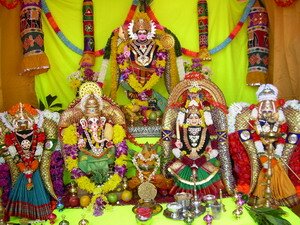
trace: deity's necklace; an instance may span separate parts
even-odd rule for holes
[[[105,142],[100,143],[100,147],[98,148],[93,145],[91,138],[88,132],[89,131],[84,130],[85,135],[90,146],[92,151],[93,152],[95,156],[99,157],[101,154],[101,156],[103,155],[104,143]],[[101,138],[102,140],[103,138],[103,133],[102,131]]]
[[[206,127],[202,128],[201,132],[202,133],[197,135],[197,140],[194,138],[190,138],[188,137],[191,135],[189,134],[188,133],[188,129],[193,127],[189,127],[187,128],[183,128],[183,136],[184,142],[187,148],[190,149],[196,150],[197,152],[201,149],[203,148],[205,142],[207,129]],[[192,146],[191,146],[190,142],[191,141],[192,141],[192,144],[196,144],[196,141],[199,140],[200,137],[200,139],[199,143],[196,147]],[[192,130],[193,134],[192,137],[195,136],[196,136]],[[195,128],[199,128],[201,129],[200,125],[199,127],[195,127]],[[198,136],[201,135],[201,137]],[[200,133],[199,131],[198,133]]]

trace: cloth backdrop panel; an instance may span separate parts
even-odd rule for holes
[[[0,97],[0,112],[7,110],[13,105],[17,102],[26,102],[32,105],[37,106],[34,88],[34,78],[31,77],[19,76],[22,57],[22,46],[20,38],[20,5],[13,9],[9,10],[4,7],[5,6],[0,5],[0,36],[1,34],[0,41]]]
[[[241,101],[245,101],[251,103],[256,101],[255,93],[257,89],[256,87],[250,87],[246,85],[246,76],[248,67],[247,46],[247,24],[245,23],[242,29],[236,37],[229,45],[219,52],[212,55],[212,62],[204,62],[204,65],[208,65],[212,70],[213,74],[211,78],[220,88],[224,94],[228,105],[234,102]],[[189,2],[179,1],[174,1],[174,4],[170,4],[168,0],[153,1],[152,8],[161,24],[168,28],[176,34],[181,44],[181,46],[197,52],[199,47],[198,42],[197,5],[197,0],[187,1]],[[237,1],[225,0],[221,1],[215,0],[208,0],[209,31],[208,36],[209,44],[208,48],[211,49],[223,42],[236,25],[240,19],[247,2],[242,3]],[[172,16],[172,12],[176,12],[176,16]]]
[[[297,1],[292,5],[288,7],[280,7],[275,4],[273,0],[266,0],[266,5],[270,20],[271,40],[271,56],[270,63],[271,73],[273,74],[273,78],[270,82],[279,88],[279,97],[286,99],[300,99],[300,51],[300,1]]]
[[[238,101],[254,102],[256,88],[247,86],[245,82],[247,71],[247,33],[245,24],[241,31],[233,41],[224,49],[212,56],[212,61],[208,64],[211,68],[214,74],[212,79],[221,89],[224,93],[228,104]],[[48,72],[36,77],[36,91],[37,97],[45,103],[46,96],[50,94],[58,96],[57,102],[62,103],[65,109],[75,96],[74,91],[70,88],[67,80],[67,76],[78,69],[81,56],[71,51],[65,46],[54,32],[46,19],[45,15],[43,15],[43,28],[45,35],[45,51],[49,57],[51,68]],[[171,5],[168,0],[153,1],[151,7],[160,23],[177,35],[182,46],[194,51],[198,51],[197,2],[196,0],[185,2],[178,0],[173,0]],[[227,37],[239,20],[247,3],[235,1],[225,0],[226,1],[208,0],[209,14],[209,50],[219,44]],[[112,30],[121,25],[125,18],[132,2],[131,0],[116,0],[112,1],[98,1],[94,3],[95,33],[96,50],[103,48]],[[69,40],[78,47],[83,49],[82,15],[81,14],[82,0],[49,1],[46,1],[51,12],[57,23],[62,31]],[[98,70],[102,59],[99,56],[93,69]],[[105,81],[109,82],[109,78]]]

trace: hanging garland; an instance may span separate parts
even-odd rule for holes
[[[286,7],[290,6],[295,2],[297,1],[295,0],[274,0],[276,4],[277,5],[281,7]]]
[[[66,46],[74,52],[81,55],[83,54],[83,50],[79,48],[72,43],[70,41],[64,34],[59,27],[50,11],[48,6],[45,0],[41,0],[42,4],[42,8],[45,15],[50,25],[57,35]],[[133,2],[130,8],[124,23],[125,24],[129,23],[132,20],[133,16],[138,4],[138,0],[133,0]],[[100,56],[104,55],[104,48],[96,51],[95,52],[95,56],[99,57]]]
[[[210,50],[209,51],[210,54],[214,54],[220,51],[226,47],[237,35],[244,24],[244,23],[248,17],[251,8],[255,2],[255,0],[249,0],[243,14],[241,18],[237,24],[232,31],[224,41],[217,46]],[[45,14],[48,21],[52,28],[56,33],[64,44],[74,52],[81,55],[83,54],[83,50],[80,49],[70,42],[67,38],[62,32],[58,26],[49,9],[45,1],[46,0],[42,0],[42,8]],[[132,20],[133,16],[138,4],[138,0],[133,0],[132,4],[125,20],[124,24],[128,24]],[[156,24],[157,29],[162,29],[160,30],[166,29],[161,25],[160,25],[153,12],[148,5],[146,11],[149,16]],[[198,52],[193,51],[185,48],[181,48],[181,52],[185,55],[193,58],[198,57]],[[104,48],[99,50],[95,51],[95,56],[100,57],[98,56],[103,56],[105,52]]]
[[[1,5],[2,5],[8,9],[9,9],[9,10],[14,8],[19,4],[20,0],[14,0],[10,1],[4,0],[0,0]]]
[[[230,34],[228,36],[222,43],[210,50],[209,51],[210,54],[214,54],[220,51],[226,47],[237,35],[247,19],[249,14],[252,7],[255,2],[255,0],[250,0],[247,5],[241,18]],[[153,12],[150,7],[147,7],[146,11],[150,18],[156,23],[158,28],[160,28],[164,29],[165,28],[161,25],[159,23]],[[186,55],[187,56],[196,57],[198,56],[198,52],[196,52],[189,50],[185,48],[182,48],[182,53]]]
[[[115,189],[121,182],[122,178],[125,174],[126,170],[127,158],[127,152],[128,148],[124,139],[126,135],[124,128],[120,125],[115,125],[113,129],[115,135],[113,141],[116,147],[116,151],[115,156],[116,156],[114,168],[114,174],[110,176],[108,180],[100,186],[98,186],[93,182],[90,179],[79,167],[78,150],[77,130],[74,125],[70,125],[70,126],[64,129],[62,137],[63,146],[66,156],[66,167],[68,171],[70,171],[77,183],[79,188],[93,194],[93,196],[89,208],[94,207],[94,216],[100,215],[104,207],[108,202],[105,194]]]

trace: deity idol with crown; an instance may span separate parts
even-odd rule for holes
[[[19,103],[15,105],[8,111],[0,114],[0,146],[2,149],[0,160],[0,164],[6,163],[10,169],[11,179],[11,188],[6,208],[8,216],[16,216],[31,219],[47,220],[52,211],[50,201],[50,196],[57,200],[52,181],[55,176],[50,174],[50,161],[53,150],[57,147],[57,125],[59,118],[59,114],[46,111],[40,111],[28,104]],[[10,180],[9,176],[4,179]]]
[[[78,184],[79,188],[93,194],[97,185],[109,185],[108,190],[113,190],[121,181],[126,171],[125,161],[127,152],[127,147],[124,140],[125,136],[125,131],[123,127],[125,123],[125,119],[123,114],[119,108],[108,98],[102,95],[102,91],[96,83],[90,82],[86,82],[79,88],[79,98],[75,99],[63,113],[59,125],[61,132],[63,147],[67,168],[71,173],[72,177]]]
[[[186,79],[178,84],[170,96],[168,107],[164,115],[163,126],[163,145],[165,149],[165,157],[170,160],[164,167],[173,175],[175,184],[169,193],[174,194],[182,192],[187,192],[192,194],[196,199],[208,194],[212,194],[218,197],[220,189],[232,194],[233,186],[229,153],[226,138],[226,113],[224,97],[216,85],[197,72],[194,72],[186,75]]]
[[[175,50],[180,45],[175,40],[172,34],[166,30],[157,30],[155,24],[146,13],[137,13],[129,25],[125,25],[119,28],[117,33],[114,33],[111,42],[110,50],[111,54],[110,56],[115,66],[112,71],[111,76],[110,96],[122,105],[124,105],[124,112],[127,117],[128,121],[132,123],[144,120],[145,124],[150,118],[151,113],[160,116],[164,110],[167,102],[166,98],[168,94],[174,87],[178,83],[179,79],[177,68]]]
[[[238,190],[251,195],[255,196],[258,201],[265,201],[265,191],[270,188],[272,202],[277,204],[291,206],[298,204],[299,200],[296,193],[299,195],[300,180],[299,179],[300,169],[298,161],[300,156],[299,151],[299,139],[300,105],[298,100],[292,100],[286,101],[277,99],[278,91],[276,87],[270,84],[262,84],[257,91],[257,104],[250,105],[246,103],[236,103],[229,107],[229,123],[231,123],[229,130],[229,137],[231,148],[231,154],[234,164],[234,172],[236,177]],[[269,177],[269,188],[267,179]],[[257,202],[258,206],[261,203]]]

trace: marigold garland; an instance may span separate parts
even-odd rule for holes
[[[128,56],[119,66],[121,74],[126,73],[126,71],[130,70],[130,73],[127,78],[128,79],[124,79],[124,81],[127,81],[131,88],[132,87],[136,92],[140,93],[146,90],[151,90],[153,86],[155,86],[158,81],[159,81],[160,77],[156,72],[157,67],[158,68],[165,68],[166,64],[166,59],[163,57],[159,58],[158,56],[156,60],[155,59],[155,63],[154,67],[155,71],[151,76],[151,78],[147,81],[145,85],[142,86],[136,78],[135,74],[133,72],[130,68],[130,59]],[[162,46],[157,39],[156,41],[155,39],[155,43],[157,47],[157,53],[161,52],[165,52],[165,51]],[[117,52],[117,56],[123,54],[124,46],[125,48],[126,43],[122,43],[118,48]]]
[[[79,188],[93,194],[89,208],[94,207],[94,210],[98,209],[97,203],[97,199],[101,198],[105,203],[108,203],[107,199],[105,196],[105,194],[115,189],[119,185],[122,180],[123,175],[116,170],[114,174],[104,183],[100,186],[98,186],[87,177],[81,170],[78,166],[79,159],[78,158],[77,137],[77,130],[74,125],[70,125],[70,126],[64,129],[62,135],[63,144],[65,150],[69,148],[76,149],[77,152],[73,152],[72,154],[66,154],[66,160],[65,158],[66,166],[67,170],[71,172],[78,172],[75,178]],[[127,149],[124,150],[124,146],[126,134],[124,128],[120,125],[116,124],[113,128],[114,133],[113,142],[116,146],[116,152],[115,167],[126,167],[127,163]],[[102,214],[97,214],[98,215]]]

